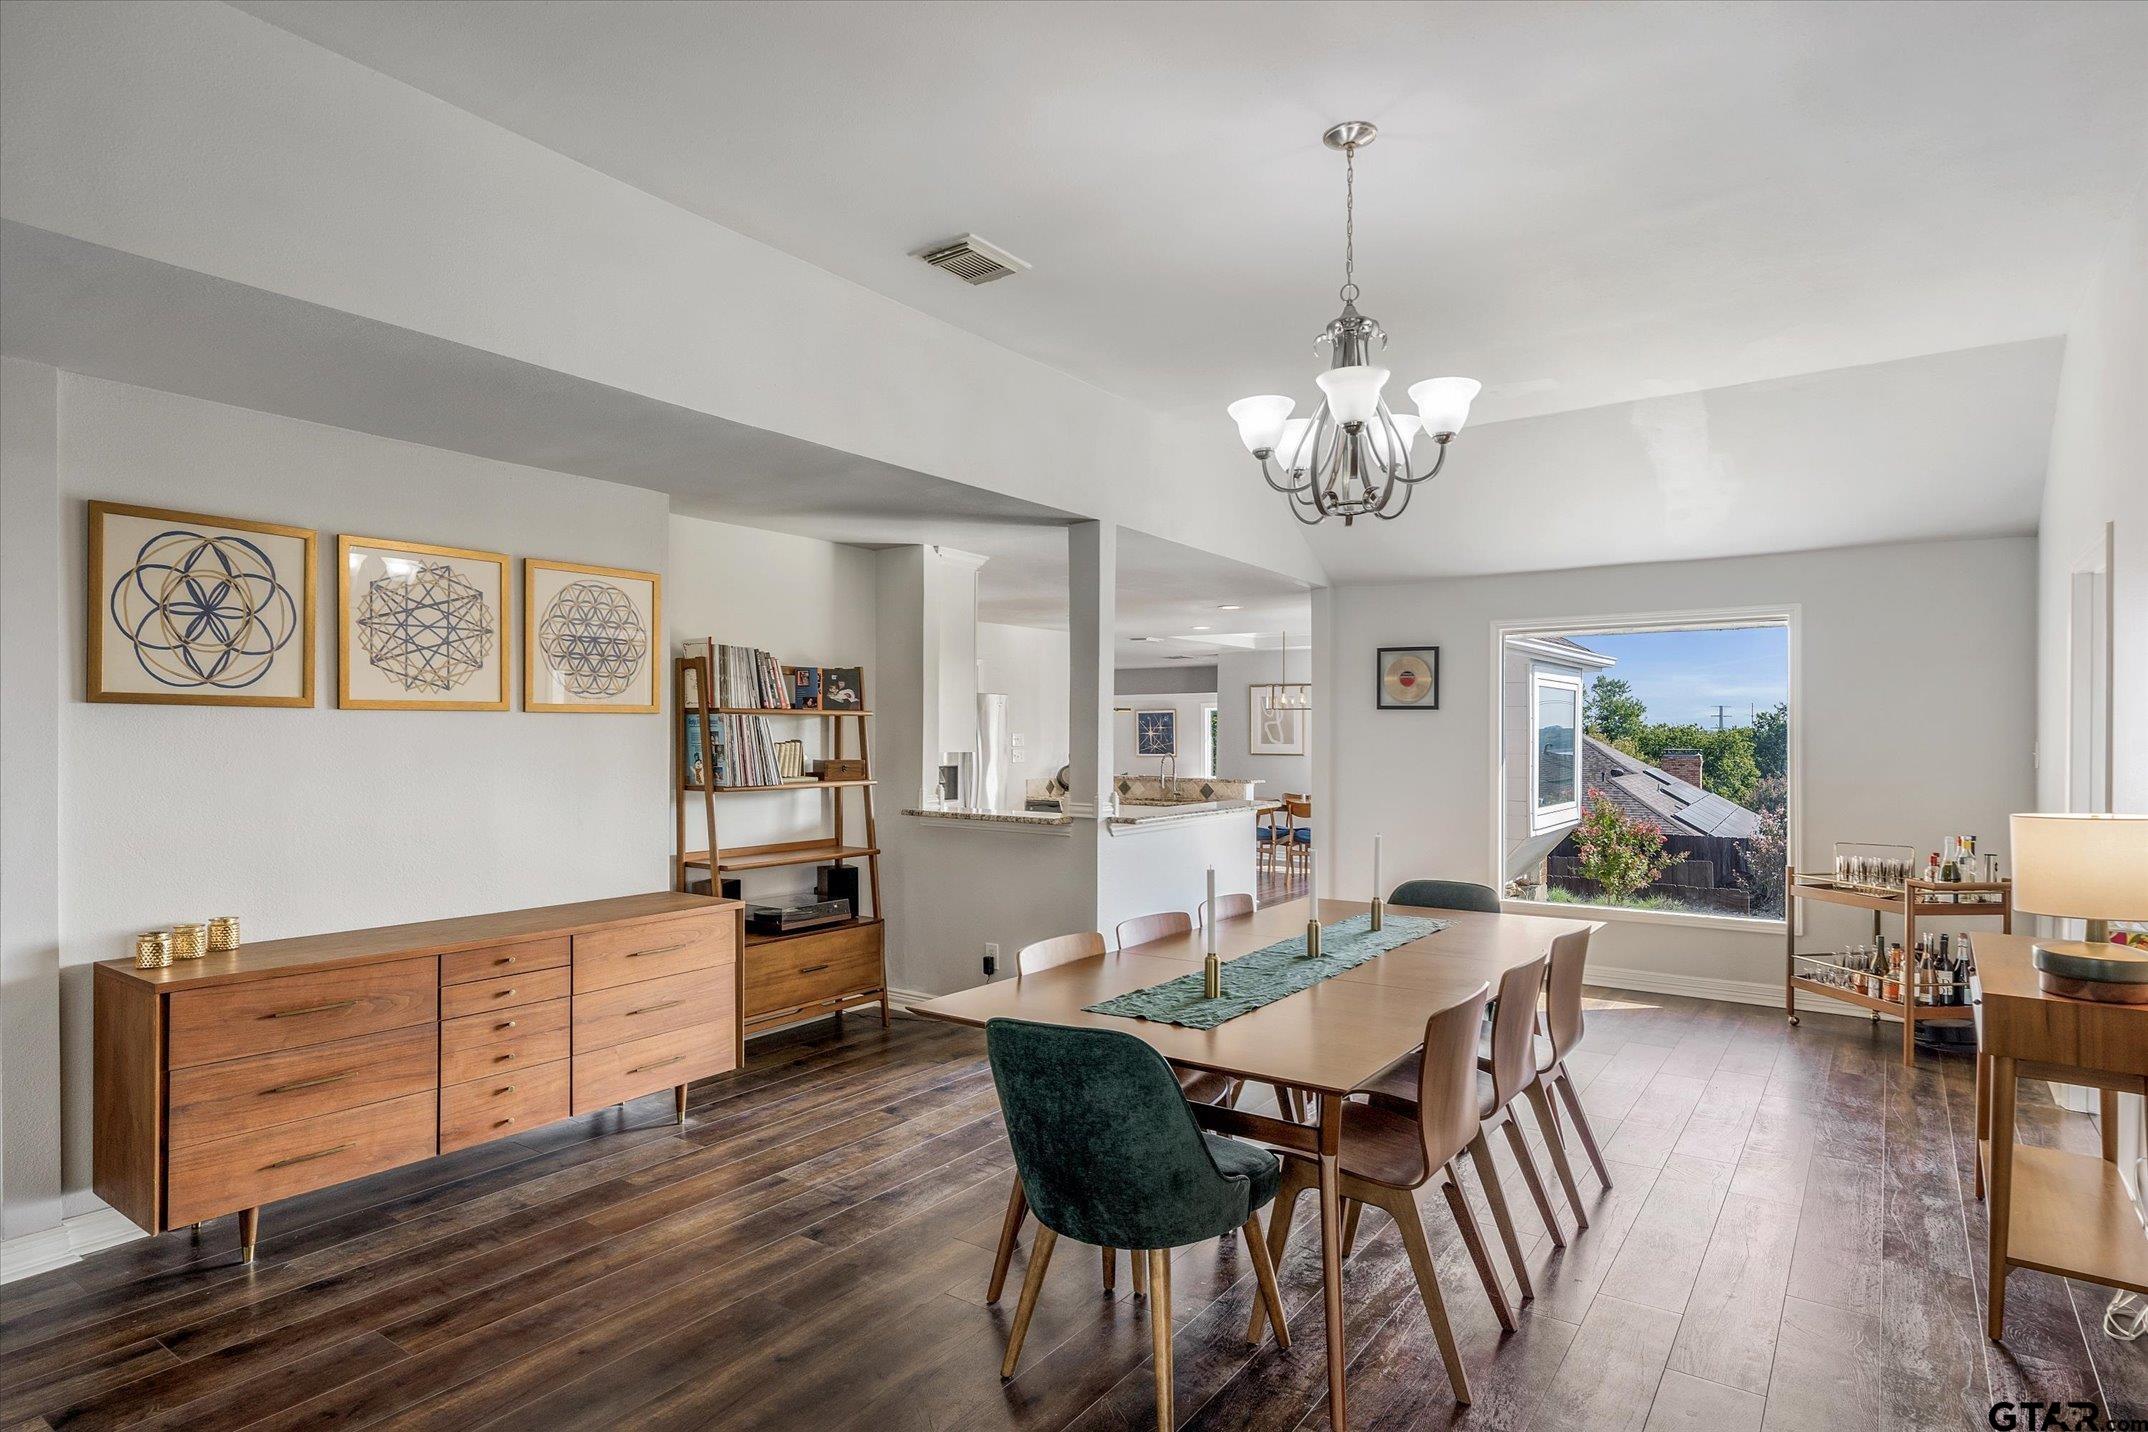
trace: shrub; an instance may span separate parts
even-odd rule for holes
[[[1630,818],[1595,787],[1588,791],[1589,806],[1575,834],[1579,855],[1578,873],[1597,883],[1611,902],[1624,902],[1657,879],[1670,864],[1663,830],[1653,822]]]

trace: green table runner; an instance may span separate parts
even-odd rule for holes
[[[1321,956],[1307,959],[1303,933],[1222,963],[1219,998],[1206,999],[1204,974],[1196,972],[1084,1007],[1087,1012],[1156,1020],[1205,1031],[1353,968],[1385,952],[1446,928],[1446,920],[1389,914],[1379,932],[1369,929],[1369,915],[1356,915],[1323,927]]]

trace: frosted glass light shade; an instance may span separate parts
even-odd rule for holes
[[[1481,390],[1481,383],[1470,378],[1449,376],[1426,380],[1409,387],[1409,397],[1418,408],[1424,431],[1436,435],[1458,433],[1465,424],[1471,404]]]
[[[2052,916],[2102,920],[2148,920],[2148,815],[2037,814],[2012,814],[2009,822],[2015,909]]]
[[[1274,450],[1275,462],[1285,471],[1294,471],[1308,467],[1311,454],[1304,452],[1312,419],[1293,418],[1284,422]]]
[[[1332,415],[1338,423],[1364,423],[1372,418],[1390,373],[1386,368],[1367,365],[1353,365],[1329,369],[1317,375],[1316,381],[1326,395]]]
[[[1261,395],[1241,399],[1228,406],[1227,414],[1236,422],[1241,440],[1249,452],[1255,453],[1275,448],[1285,423],[1295,406],[1294,400],[1286,396],[1274,395]]]
[[[1366,433],[1375,460],[1384,466],[1389,463],[1388,448],[1388,432],[1386,424],[1375,419],[1367,424]],[[1421,429],[1420,418],[1411,414],[1393,414],[1392,421],[1401,438],[1404,458],[1408,456]]]

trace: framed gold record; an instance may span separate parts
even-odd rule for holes
[[[1436,646],[1378,648],[1376,666],[1376,708],[1383,710],[1437,710],[1439,706],[1440,647]]]

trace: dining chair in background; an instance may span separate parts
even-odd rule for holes
[[[1217,896],[1215,918],[1222,920],[1245,918],[1255,913],[1255,900],[1253,895],[1246,893],[1235,893]],[[1204,922],[1208,916],[1208,902],[1203,900],[1198,908],[1198,913]]]
[[[1580,1043],[1584,1034],[1583,989],[1590,931],[1580,930],[1557,937],[1551,944],[1543,1021],[1546,1033],[1536,1041],[1536,1076],[1530,1087],[1530,1097],[1581,1227],[1588,1227],[1577,1193],[1552,1098],[1554,1089],[1564,1101],[1577,1137],[1605,1190],[1613,1187],[1610,1173],[1564,1061]]]
[[[1039,1226],[1001,1369],[1002,1379],[1013,1377],[1054,1245],[1061,1236],[1101,1246],[1127,1248],[1147,1264],[1158,1428],[1174,1426],[1170,1254],[1173,1249],[1239,1232],[1247,1244],[1262,1304],[1276,1324],[1279,1346],[1289,1346],[1274,1271],[1257,1214],[1274,1199],[1283,1174],[1276,1155],[1248,1143],[1200,1130],[1169,1064],[1147,1043],[1119,1031],[1075,1028],[1001,1018],[986,1023],[987,1051],[1020,1181]]]
[[[1435,1271],[1415,1191],[1443,1176],[1442,1191],[1502,1328],[1511,1331],[1517,1326],[1469,1203],[1459,1187],[1453,1162],[1482,1138],[1475,1063],[1480,1029],[1490,991],[1482,984],[1470,997],[1427,1020],[1414,1098],[1408,1105],[1344,1103],[1338,1189],[1352,1213],[1368,1204],[1383,1210],[1396,1222],[1457,1401],[1467,1405],[1473,1399]],[[1317,1187],[1317,1170],[1309,1157],[1286,1154],[1280,1191],[1269,1219],[1269,1259],[1275,1267],[1282,1263],[1297,1195]],[[1247,1341],[1258,1343],[1268,1310],[1256,1302],[1248,1327]]]
[[[1309,866],[1313,856],[1314,831],[1311,825],[1302,823],[1312,819],[1313,809],[1310,798],[1301,796],[1286,796],[1285,807],[1288,814],[1290,830],[1286,873],[1292,873],[1300,863]]]
[[[1415,879],[1397,885],[1386,903],[1393,906],[1458,910],[1494,914],[1501,913],[1498,894],[1490,887],[1472,882],[1434,879]]]
[[[1181,910],[1161,912],[1137,917],[1119,922],[1115,928],[1117,946],[1122,952],[1131,946],[1192,932],[1195,927],[1193,918]]]

